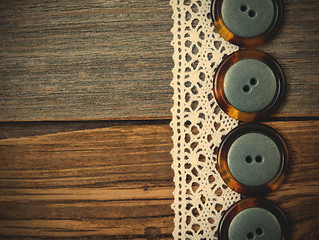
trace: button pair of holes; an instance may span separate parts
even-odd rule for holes
[[[256,163],[262,163],[263,161],[263,157],[259,155],[258,154],[255,158]],[[253,161],[253,160],[252,156],[248,155],[245,159],[247,163],[251,164]]]
[[[243,89],[244,93],[249,93],[251,91],[251,87],[252,88],[258,84],[258,80],[257,79],[253,77],[253,78],[250,79],[249,84],[251,85],[244,85]]]
[[[252,18],[256,16],[256,13],[254,9],[252,9],[248,11],[248,16]],[[248,10],[248,6],[244,5],[241,5],[240,9],[242,12],[246,12]]]
[[[257,236],[259,236],[263,235],[263,231],[262,228],[257,228],[256,231],[255,230]],[[255,238],[255,235],[251,232],[250,231],[247,235],[247,239],[250,240],[251,240]]]

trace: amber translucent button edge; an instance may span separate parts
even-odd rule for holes
[[[237,127],[227,134],[220,146],[217,158],[217,169],[227,186],[228,186],[235,191],[245,196],[257,196],[265,194],[270,192],[276,189],[280,186],[284,179],[286,175],[288,170],[289,160],[288,148],[286,143],[282,137],[277,131],[270,127],[266,125],[258,123],[247,123]],[[268,182],[266,184],[254,187],[245,185],[236,180],[231,173],[227,163],[228,152],[232,144],[238,137],[251,132],[261,133],[264,134],[273,140],[276,144],[280,152],[281,158],[281,163],[280,168],[274,178]]]
[[[238,36],[231,32],[226,26],[224,22],[222,17],[221,10],[223,0],[212,0],[211,7],[211,14],[213,22],[215,29],[225,40],[242,47],[251,47],[260,45],[271,39],[276,33],[280,27],[282,23],[283,19],[283,5],[282,0],[273,0],[274,4],[275,12],[275,16],[270,27],[262,34],[258,36],[250,38],[246,38]]]
[[[288,220],[286,216],[279,206],[272,202],[268,200],[260,198],[246,198],[232,205],[224,214],[221,219],[219,223],[218,230],[218,240],[228,240],[228,231],[230,223],[234,219],[237,214],[246,209],[256,207],[262,208],[269,211],[275,216],[279,223],[281,227],[282,232],[282,236],[280,240],[289,240],[290,236],[290,232]]]
[[[213,90],[215,98],[218,104],[224,112],[233,118],[242,121],[246,122],[250,122],[260,120],[265,118],[275,112],[282,102],[284,98],[285,94],[286,86],[286,82],[284,74],[278,62],[270,55],[262,51],[253,49],[246,50],[240,50],[233,53],[224,59],[218,67],[214,76],[214,83]],[[241,111],[237,109],[230,103],[225,95],[224,88],[224,79],[227,72],[230,67],[235,63],[244,59],[255,59],[261,61],[270,67],[274,74],[276,78],[277,82],[277,89],[276,94],[271,103],[265,108],[257,112],[247,112]]]

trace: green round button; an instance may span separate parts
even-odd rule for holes
[[[259,240],[281,240],[282,232],[280,224],[275,216],[269,211],[265,209],[257,207],[251,207],[253,208],[248,208],[240,212],[234,217],[229,226],[228,234],[229,236],[229,240],[254,240],[252,239]]]
[[[264,109],[271,104],[276,95],[277,91],[277,80],[275,75],[271,68],[265,63],[259,60],[255,59],[251,59],[243,59],[233,64],[227,71],[225,75],[223,86],[225,95],[227,99],[234,107],[240,111],[247,112],[256,112],[260,111]]]
[[[235,179],[242,184],[252,187],[257,187],[265,184],[272,180],[276,175],[280,169],[281,163],[281,155],[279,150],[275,142],[269,137],[261,133],[251,132],[253,133],[247,133],[237,138],[231,145],[228,153],[227,162],[230,172]]]
[[[262,34],[268,30],[271,26],[275,15],[275,8],[274,4],[272,0],[224,0],[222,4],[221,11],[223,20],[225,24],[229,31],[241,37],[250,38],[258,36]]]

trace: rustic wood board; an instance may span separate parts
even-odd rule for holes
[[[13,0],[0,2],[0,120],[60,120],[138,118],[146,117],[157,118],[170,117],[172,90],[169,84],[172,78],[173,61],[171,57],[173,52],[170,42],[172,38],[171,29],[173,22],[171,18],[172,10],[168,0],[135,0],[131,1],[109,0],[96,0],[92,1],[78,0],[67,1]],[[285,0],[285,18],[283,26],[275,39],[261,48],[274,55],[284,69],[288,82],[287,96],[283,105],[275,116],[318,116],[319,90],[319,56],[318,52],[319,28],[319,2],[315,0]]]
[[[173,172],[171,168],[172,159],[169,153],[172,147],[171,137],[172,131],[167,124],[161,125],[145,125],[115,126],[93,129],[73,131],[65,127],[58,132],[53,126],[53,133],[34,131],[35,135],[31,133],[35,126],[30,126],[29,131],[12,134],[20,138],[0,139],[0,238],[20,239],[60,238],[89,239],[172,239],[171,234],[174,226],[173,221],[174,214],[170,207],[173,200]],[[267,123],[281,133],[288,143],[291,159],[290,169],[286,180],[282,186],[267,197],[281,206],[289,218],[292,229],[292,240],[307,239],[316,239],[319,233],[317,226],[319,218],[318,213],[319,167],[317,146],[319,145],[319,121],[280,121]]]
[[[5,120],[66,119],[95,119],[134,116],[158,116],[169,115],[172,94],[172,90],[170,86],[173,50],[170,44],[173,36],[170,32],[173,22],[171,18],[172,12],[168,1],[154,0],[136,0],[132,1],[112,0],[102,0],[88,1],[84,0],[42,1],[37,0],[23,1],[13,0],[0,3],[0,80],[1,98],[0,119]]]

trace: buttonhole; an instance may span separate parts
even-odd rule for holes
[[[251,17],[252,18],[256,16],[256,12],[253,10],[249,10],[248,14],[250,18]]]
[[[243,90],[246,94],[247,93],[250,91],[250,87],[247,85],[246,84],[243,88]]]
[[[257,228],[256,230],[256,234],[260,236],[261,235],[263,235],[263,231],[262,228]]]
[[[254,238],[254,234],[250,232],[247,234],[247,238],[249,239],[253,239]]]
[[[241,5],[240,9],[243,13],[244,12],[247,10],[247,6],[245,5]]]
[[[262,156],[259,155],[255,157],[255,161],[258,163],[261,163],[263,160]]]
[[[253,86],[257,84],[257,79],[255,78],[251,78],[250,80],[250,84]]]
[[[248,155],[248,157],[247,155],[245,159],[247,163],[252,163],[252,157]]]

